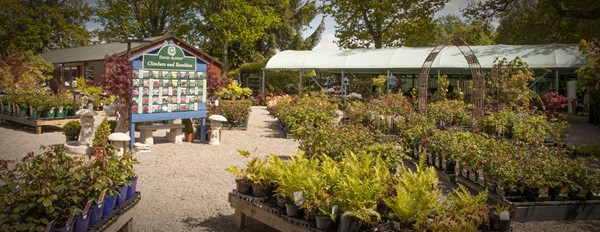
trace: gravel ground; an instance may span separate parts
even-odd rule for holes
[[[142,199],[138,206],[134,221],[134,230],[139,231],[240,231],[233,224],[233,210],[227,201],[227,195],[235,186],[232,176],[223,170],[228,166],[245,164],[244,158],[237,154],[236,149],[250,150],[254,156],[266,157],[271,153],[278,155],[288,155],[297,151],[298,143],[291,139],[285,139],[275,118],[269,115],[264,107],[253,107],[247,131],[222,131],[222,141],[220,147],[196,142],[176,145],[167,142],[162,130],[155,135],[155,143],[151,152],[135,154],[140,162],[136,169],[139,174],[138,190],[142,192]],[[19,159],[30,151],[39,151],[39,144],[55,144],[64,142],[64,137],[60,129],[44,128],[44,133],[40,135],[33,134],[33,129],[9,122],[0,127],[0,159]],[[513,231],[598,231],[600,227],[600,220],[589,220],[591,221],[541,222],[513,223]],[[572,129],[583,128],[583,135],[577,136],[573,143],[591,143],[600,140],[600,129],[589,125],[578,126],[574,125]],[[269,227],[248,217],[246,231],[275,231]],[[577,138],[592,139],[580,142]]]

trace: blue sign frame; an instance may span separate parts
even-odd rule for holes
[[[200,126],[201,134],[200,138],[201,142],[206,142],[206,84],[202,94],[204,96],[202,102],[196,102],[196,109],[191,111],[169,112],[152,113],[142,114],[132,112],[133,104],[130,106],[129,111],[130,137],[132,138],[130,142],[130,149],[132,149],[135,142],[135,123],[142,122],[168,120],[192,118],[201,118],[201,124]],[[139,70],[139,72],[145,71],[143,63],[144,55],[158,54],[161,48],[168,46],[171,47],[176,46],[184,52],[184,56],[192,56],[196,58],[196,71],[206,73],[208,64],[200,58],[174,44],[172,40],[152,48],[147,50],[149,51],[130,58],[134,70]],[[134,77],[130,80],[133,82]],[[130,91],[133,91],[133,83],[132,88]],[[186,69],[181,71],[187,71]]]

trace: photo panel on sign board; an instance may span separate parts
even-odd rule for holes
[[[184,80],[186,79],[182,80],[181,81],[181,85],[182,87],[186,87],[187,85],[188,80]]]
[[[142,112],[144,113],[148,113],[149,111],[148,105],[143,105],[143,111]]]
[[[153,113],[158,112],[159,112],[159,106],[157,105],[152,105],[152,111]]]
[[[176,79],[177,77],[177,72],[171,72],[171,78]]]
[[[149,79],[151,74],[150,71],[142,71],[142,75],[143,73],[142,78],[145,79]]]
[[[167,88],[163,88],[162,91],[162,95],[169,95],[169,89]]]
[[[162,87],[168,87],[170,83],[170,80],[168,79],[163,79],[162,82]]]
[[[149,88],[144,87],[143,90],[143,95],[149,95],[150,91],[149,93]]]
[[[178,111],[178,105],[176,104],[169,104],[170,108],[170,112],[174,112]]]
[[[139,87],[140,80],[138,79],[133,79],[132,83],[133,85],[133,87]]]
[[[181,94],[183,95],[187,94],[187,89],[185,88],[180,88]]]
[[[189,86],[191,87],[195,87],[196,85],[196,81],[198,80],[194,80],[192,78],[189,82]]]
[[[187,104],[180,104],[179,106],[179,110],[182,111],[187,111]]]
[[[153,87],[159,87],[159,80],[153,80]]]
[[[148,80],[143,80],[143,86],[145,87],[149,87],[149,85],[150,81]]]
[[[161,112],[168,112],[169,106],[168,108],[168,104],[164,104],[162,105],[161,106]]]
[[[181,79],[187,78],[187,72],[179,72],[180,78],[183,78]]]
[[[173,87],[178,87],[179,81],[177,80],[172,80],[171,85]]]
[[[143,97],[142,100],[143,105],[144,104],[148,104],[149,102],[149,101],[148,97]]]
[[[160,75],[160,71],[152,71],[152,78],[155,79],[160,78],[161,74]]]
[[[153,95],[158,95],[159,93],[159,88],[154,88],[152,92]]]
[[[159,98],[157,97],[152,97],[152,104],[158,104],[159,102]]]

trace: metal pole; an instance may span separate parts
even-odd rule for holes
[[[390,81],[391,75],[390,70],[387,70],[387,74],[386,89],[386,93],[387,93],[391,92],[389,91]]]
[[[299,74],[299,94],[302,94],[302,71],[304,70],[300,69]]]
[[[265,70],[264,68],[260,70],[262,70],[262,76],[261,89],[261,93],[264,93],[265,91]]]
[[[558,69],[555,69],[555,76],[556,74],[555,81],[555,90],[558,94],[559,90],[559,74]]]

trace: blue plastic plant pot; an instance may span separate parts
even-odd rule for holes
[[[103,211],[104,202],[101,202],[101,203],[93,205],[90,209],[89,214],[89,222],[88,226],[92,226],[94,225],[101,220]]]
[[[131,185],[129,186],[128,187],[126,199],[130,199],[135,195],[137,184],[138,177],[136,177],[131,180]]]
[[[119,191],[116,204],[119,205],[125,203],[127,194],[129,189],[128,186],[123,185],[122,187],[121,185]]]
[[[105,198],[104,201],[105,202],[103,210],[102,217],[106,217],[110,215],[111,211],[112,212],[116,205],[117,194],[115,193]]]
[[[74,220],[73,232],[86,232],[89,225],[90,219],[90,212],[87,214],[75,217]]]

